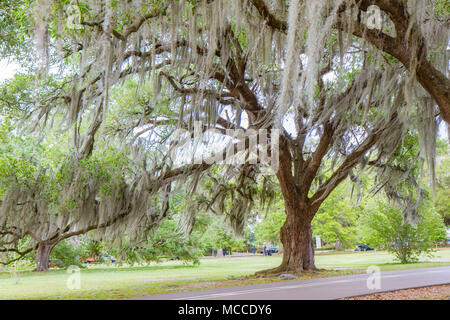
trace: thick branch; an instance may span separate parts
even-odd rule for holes
[[[346,158],[338,169],[334,172],[330,178],[321,185],[311,199],[311,203],[312,207],[318,209],[322,203],[328,196],[348,175],[351,169],[355,167],[360,160],[366,153],[369,149],[373,147],[382,136],[384,131],[386,130],[386,125],[385,127],[374,130],[365,140],[360,146],[349,155]],[[391,120],[390,126],[391,125],[394,120]]]
[[[276,17],[270,11],[264,0],[250,0],[250,1],[260,14],[267,23],[267,25],[271,27],[284,33],[288,33],[287,32],[288,27],[286,22]]]
[[[360,11],[366,11],[370,5],[375,5],[388,14],[396,28],[397,37],[393,38],[380,31],[369,29],[358,21],[355,24],[353,28],[353,35],[366,40],[374,45],[374,46],[398,59],[407,69],[411,71],[411,64],[413,57],[411,54],[412,41],[417,41],[421,46],[418,52],[418,64],[415,69],[415,73],[418,81],[423,87],[434,99],[438,105],[443,119],[450,124],[450,80],[431,63],[426,57],[425,49],[423,45],[425,39],[414,39],[414,36],[409,37],[407,34],[409,23],[409,15],[402,1],[392,0],[357,0]],[[252,0],[250,1],[270,27],[285,33],[287,32],[287,22],[277,18],[270,12],[264,0]],[[337,23],[335,27],[341,30],[346,31],[342,23]],[[342,10],[347,9],[344,3]]]
[[[320,141],[314,153],[312,154],[311,159],[305,173],[305,175],[301,186],[302,190],[302,194],[306,197],[313,181],[318,171],[321,164],[323,158],[326,154],[333,140],[333,136],[334,132],[332,124],[326,123],[324,126],[324,130],[323,134],[320,139]]]

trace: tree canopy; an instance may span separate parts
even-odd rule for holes
[[[448,19],[449,9],[446,1],[340,0],[291,0],[185,0],[97,1],[37,0],[24,2],[6,15],[15,30],[28,29],[34,40],[34,90],[26,109],[28,116],[41,128],[48,127],[54,119],[69,135],[67,148],[73,161],[72,181],[81,186],[87,173],[82,164],[94,161],[96,152],[103,154],[113,140],[124,149],[133,174],[122,173],[110,199],[102,203],[94,174],[90,184],[92,192],[83,195],[72,217],[94,216],[97,227],[107,217],[128,210],[130,219],[139,224],[152,207],[150,199],[157,194],[163,198],[162,211],[169,206],[170,193],[183,189],[190,198],[197,189],[202,190],[190,206],[190,214],[200,207],[225,213],[236,230],[241,232],[257,195],[268,204],[273,196],[270,174],[278,180],[285,206],[286,219],[281,231],[284,253],[282,265],[272,272],[314,270],[311,222],[324,201],[347,177],[358,184],[357,171],[372,168],[379,170],[380,184],[403,208],[404,215],[415,218],[423,190],[415,180],[416,160],[426,162],[433,182],[437,127],[441,120],[450,122],[450,81],[447,76]],[[7,220],[26,212],[21,200],[8,196],[0,215]],[[10,36],[4,50],[11,52],[27,44],[19,38]],[[418,152],[412,155],[410,137],[418,137]],[[19,193],[28,200],[36,192],[21,188]],[[69,184],[65,195],[82,190]],[[111,229],[120,231],[124,224],[113,223]],[[79,221],[88,227],[91,218],[84,218]],[[59,237],[66,229],[56,228]],[[258,189],[257,181],[267,181]],[[23,20],[22,8],[29,13]],[[257,136],[260,143],[252,149]],[[94,208],[94,215],[84,214]]]

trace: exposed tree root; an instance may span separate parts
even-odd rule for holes
[[[304,274],[307,273],[317,273],[326,272],[330,270],[324,269],[320,269],[315,267],[307,269],[297,269],[289,268],[283,265],[279,266],[274,268],[262,270],[255,273],[255,276],[260,277],[276,277],[281,275],[282,274],[290,274],[295,275],[299,277]]]

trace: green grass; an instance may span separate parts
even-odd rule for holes
[[[281,261],[281,256],[264,257],[258,256],[247,258],[233,258],[201,259],[201,266],[186,266],[179,262],[168,262],[141,267],[94,266],[87,268],[81,269],[81,289],[72,291],[67,288],[66,282],[70,275],[65,270],[53,270],[47,273],[34,273],[28,272],[20,273],[18,284],[9,272],[0,274],[0,299],[113,299],[139,296],[144,295],[238,285],[272,282],[278,280],[273,278],[265,279],[254,278],[235,280],[239,277],[251,275],[256,271],[277,266]],[[377,265],[383,270],[396,270],[450,265],[450,249],[441,249],[433,256],[446,261],[437,262],[423,261],[419,263],[403,265],[394,262],[393,256],[385,252],[341,252],[334,254],[316,254],[316,267],[327,269],[328,271],[303,277],[318,277],[357,273],[364,273],[366,268],[371,265]]]
[[[377,265],[383,269],[389,268],[390,269],[394,268],[407,269],[422,266],[426,267],[430,265],[434,266],[445,265],[450,265],[450,248],[438,249],[437,252],[433,253],[433,260],[439,259],[446,262],[438,262],[428,261],[431,259],[426,257],[421,257],[421,262],[403,265],[395,262],[393,255],[383,251],[351,252],[323,253],[316,254],[316,265],[320,268],[366,268],[371,265]]]

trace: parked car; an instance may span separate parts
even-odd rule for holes
[[[357,246],[354,250],[355,251],[366,251],[373,250],[375,249],[370,247],[366,244],[361,244]]]
[[[102,257],[101,255],[101,260],[105,262],[110,262],[115,263],[117,261],[116,258],[110,255],[103,255]]]
[[[278,253],[278,249],[276,248],[270,248],[266,249],[266,254],[270,256],[275,253]],[[264,250],[261,250],[260,253],[263,254],[264,254]]]
[[[113,263],[117,262],[117,259],[115,257],[105,254],[107,255],[102,255],[98,258],[95,258],[91,257],[84,260],[85,265],[86,264],[97,263],[106,263],[110,262]]]

